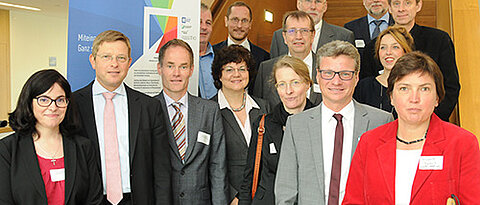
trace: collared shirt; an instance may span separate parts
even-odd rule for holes
[[[322,135],[323,151],[324,165],[325,181],[325,201],[328,201],[328,197],[330,184],[331,172],[333,157],[334,150],[335,132],[337,121],[333,116],[334,114],[338,113],[343,116],[342,121],[344,130],[344,134],[342,156],[341,173],[339,195],[339,203],[341,203],[345,195],[345,191],[348,174],[350,166],[352,150],[353,133],[354,123],[354,115],[355,109],[352,101],[339,112],[335,112],[325,106],[323,102],[321,103],[322,109]]]
[[[249,145],[252,131],[251,130],[251,126],[249,113],[253,108],[260,109],[260,108],[256,102],[247,94],[246,95],[245,109],[246,113],[246,118],[245,123],[242,127],[242,124],[240,120],[234,113],[235,113],[229,104],[224,95],[221,89],[218,92],[218,102],[220,109],[227,108],[232,112],[243,134],[247,144],[248,147]]]
[[[303,59],[303,61],[307,66],[309,71],[309,75],[312,79],[312,81],[314,77],[315,79],[315,76],[312,77],[313,61],[313,56],[312,52],[308,52],[310,53]],[[307,98],[311,99],[310,98],[310,89],[312,88],[309,88],[307,92]],[[288,52],[288,56],[291,56],[290,52]]]
[[[247,38],[243,39],[245,40],[239,44],[234,43],[232,39],[231,41],[230,35],[227,39],[227,46],[234,44],[243,46],[245,48],[249,51],[251,51],[250,44]]]
[[[382,21],[380,25],[380,32],[381,32],[386,29],[389,25],[389,17],[390,17],[388,12],[386,12],[386,14],[382,16],[379,20],[383,20]],[[378,19],[376,19],[369,14],[367,14],[367,18],[369,26],[370,36],[371,39],[376,26],[374,22],[374,20],[376,20]]]
[[[123,83],[112,93],[117,93],[112,100],[114,105],[116,123],[117,131],[118,147],[120,161],[122,185],[122,189],[123,193],[130,193],[131,191],[130,181],[129,138],[128,105],[127,94]],[[104,194],[106,194],[106,175],[104,133],[104,110],[106,101],[102,93],[106,92],[110,92],[101,85],[96,78],[92,86],[93,103],[98,139],[101,160],[102,178],[104,186]]]
[[[199,61],[199,86],[200,96],[205,99],[209,99],[213,97],[217,93],[217,89],[214,85],[214,79],[213,79],[211,66],[214,59],[214,54],[213,49],[210,43],[208,43],[206,54],[202,56],[200,56]]]
[[[186,140],[185,145],[187,149],[188,147],[188,94],[186,93],[180,100],[176,101],[171,98],[164,92],[163,91],[164,96],[163,94],[166,103],[168,114],[169,114],[170,124],[172,127],[173,123],[172,121],[176,111],[172,104],[176,102],[180,102],[181,103],[180,110],[182,113],[184,117],[185,122],[185,126]]]
[[[312,50],[315,52],[316,52],[318,48],[318,44],[321,33],[321,29],[323,22],[323,20],[320,20],[319,23],[318,23],[314,26],[315,30],[315,34],[312,46]]]

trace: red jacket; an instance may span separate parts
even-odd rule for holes
[[[432,114],[426,139],[421,156],[443,156],[443,170],[421,170],[417,169],[413,185],[410,204],[430,204],[441,205],[446,204],[447,199],[454,193],[459,199],[461,204],[480,204],[480,153],[477,138],[471,133],[459,127],[441,120],[434,114]],[[398,119],[363,134],[353,157],[347,182],[346,193],[342,204],[372,204],[376,205],[387,204],[395,204],[395,176],[396,154],[396,136],[398,125]]]

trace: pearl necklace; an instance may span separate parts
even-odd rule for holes
[[[245,108],[246,100],[246,95],[244,91],[243,95],[243,99],[242,104],[239,108],[233,108],[232,106],[232,110],[235,112],[239,112]]]

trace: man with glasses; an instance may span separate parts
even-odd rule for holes
[[[255,71],[251,73],[256,73],[258,69],[260,63],[266,60],[270,59],[270,54],[266,51],[250,42],[247,38],[249,32],[251,28],[252,22],[252,11],[250,7],[245,3],[241,1],[237,1],[230,5],[227,11],[227,14],[224,19],[228,32],[228,36],[227,40],[221,42],[213,46],[214,52],[217,52],[221,50],[221,48],[234,44],[242,46],[249,50],[253,57],[255,61],[255,68],[248,68]],[[248,88],[249,94],[252,94],[254,89],[255,75],[251,75],[249,81]]]
[[[347,41],[353,44],[354,42],[354,34],[347,29],[334,25],[328,23],[322,20],[323,16],[327,9],[327,0],[297,0],[297,10],[303,11],[307,13],[312,17],[315,24],[315,30],[313,42],[311,49],[315,52],[323,45],[331,41],[336,40],[340,40]],[[280,29],[274,32],[270,49],[271,58],[273,58],[284,55],[288,53],[288,49],[283,36],[283,29]]]
[[[355,87],[359,79],[358,74],[360,63],[359,53],[353,45],[344,41],[333,41],[322,46],[318,51],[317,56],[319,64],[316,77],[323,95],[323,100],[320,105],[298,114],[291,116],[287,121],[279,161],[275,185],[276,204],[308,204],[322,205],[326,204],[333,205],[341,204],[344,194],[351,159],[361,135],[367,131],[394,120],[390,113],[365,105],[356,102],[352,98]]]
[[[282,37],[287,45],[288,51],[287,55],[295,57],[304,61],[308,68],[310,75],[314,82],[313,86],[311,87],[307,96],[314,105],[317,105],[321,102],[322,98],[319,87],[315,79],[316,73],[315,66],[316,68],[316,57],[314,52],[310,49],[315,35],[313,18],[305,12],[301,11],[292,11],[287,13],[286,13],[283,20]],[[271,107],[275,107],[280,101],[277,91],[269,79],[271,78],[274,64],[281,56],[262,62],[259,68],[255,84],[254,95],[267,100]]]
[[[91,64],[96,74],[95,80],[85,87],[73,93],[72,101],[78,108],[81,117],[83,134],[93,141],[96,148],[96,155],[99,159],[98,170],[102,173],[104,196],[103,204],[171,204],[171,173],[169,151],[164,113],[159,102],[153,98],[132,89],[123,83],[132,62],[130,40],[122,33],[117,31],[109,30],[101,33],[96,37],[93,43],[92,53],[89,58]]]

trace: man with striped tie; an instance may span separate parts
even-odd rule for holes
[[[193,53],[191,47],[184,41],[175,38],[162,46],[159,52],[159,61],[157,65],[158,72],[162,79],[163,91],[155,97],[160,101],[163,109],[167,112],[171,127],[168,131],[171,150],[170,154],[172,169],[172,188],[174,204],[194,204],[198,205],[227,204],[228,184],[226,174],[226,162],[225,141],[218,103],[190,95],[187,91],[189,80],[193,72]]]

